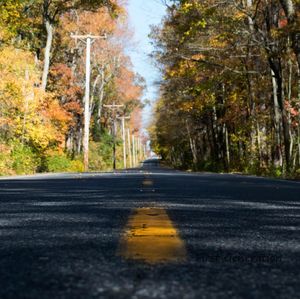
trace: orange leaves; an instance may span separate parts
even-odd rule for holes
[[[116,87],[118,92],[121,97],[122,101],[126,103],[126,102],[138,99],[141,97],[143,89],[137,84],[135,84],[136,74],[125,66],[121,66],[119,71],[118,74],[115,79]]]
[[[83,114],[83,109],[81,105],[78,101],[74,102],[76,101],[72,101],[65,103],[63,106],[65,110],[73,114],[75,114],[79,115]]]
[[[290,116],[291,121],[291,125],[295,128],[297,128],[299,125],[299,114],[300,116],[299,108],[299,104],[298,107],[294,104],[298,102],[296,101],[298,100],[289,102],[288,100],[285,100],[285,108],[288,112]]]
[[[54,90],[53,90],[56,95],[60,95],[63,99],[61,105],[64,110],[70,114],[82,114],[82,109],[81,100],[83,96],[83,91],[81,87],[76,84],[76,79],[72,73],[72,70],[65,64],[60,63],[55,65],[51,68],[50,79]]]
[[[13,137],[22,139],[22,140],[34,145],[34,147],[44,150],[53,143],[62,144],[67,126],[71,119],[69,114],[61,107],[53,95],[43,93],[36,85],[39,79],[39,73],[35,67],[34,57],[28,52],[11,48],[6,48],[0,52],[0,76],[2,79],[0,82],[0,101],[2,105],[0,121],[1,127],[6,129]]]
[[[50,81],[52,84],[54,88],[55,93],[61,95],[65,97],[67,97],[67,101],[75,101],[83,96],[83,91],[81,87],[77,85],[76,79],[72,72],[71,68],[67,66],[68,65],[61,63],[59,63],[54,65],[51,69],[50,76]]]
[[[81,33],[88,33],[97,34],[97,36],[100,32],[105,30],[106,34],[114,31],[116,26],[116,22],[112,19],[109,13],[106,8],[102,8],[95,12],[83,12],[79,15],[79,19],[77,25],[80,28],[84,28],[85,30],[86,31]]]
[[[199,60],[204,60],[205,59],[205,55],[203,54],[194,54],[196,55],[192,55],[192,59],[194,60],[201,61]]]
[[[45,116],[47,119],[60,127],[60,129],[66,129],[66,128],[68,124],[71,120],[71,115],[61,107],[59,103],[56,99],[52,99],[51,97],[48,97],[44,102],[39,109],[41,114]]]
[[[142,112],[140,108],[138,107],[134,109],[131,116],[130,123],[131,131],[134,133],[139,132],[141,128],[142,122]]]

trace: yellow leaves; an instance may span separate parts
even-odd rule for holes
[[[237,92],[232,92],[229,96],[229,100],[231,103],[235,103],[239,101],[239,96]]]
[[[180,41],[182,43],[184,43],[185,42],[187,38],[194,36],[195,34],[199,32],[199,30],[204,29],[206,28],[207,24],[206,20],[205,19],[201,19],[201,20],[193,22],[191,24],[190,28],[186,31],[184,32],[182,37]]]
[[[246,16],[244,12],[240,11],[236,11],[238,12],[234,13],[232,18],[236,20],[241,20],[245,19]]]
[[[4,28],[1,28],[0,26],[0,40],[6,39],[5,38],[7,33]]]
[[[1,5],[1,15],[2,19],[13,18],[15,17],[16,18],[20,16],[20,8],[22,7],[21,3],[19,3],[16,1],[11,0],[7,0],[2,4]]]
[[[203,19],[199,21],[194,24],[195,27],[204,28],[206,28],[207,24],[206,20]]]
[[[274,28],[270,30],[271,37],[274,39],[278,39],[280,35],[280,31],[277,29]]]
[[[166,70],[166,79],[169,78],[184,77],[195,70],[196,70],[196,62],[185,60],[181,60],[176,67],[172,68]],[[196,55],[194,55],[195,59],[196,60],[204,58],[204,56],[200,54]]]
[[[33,127],[32,123],[28,123],[26,127],[25,126],[26,131],[26,135],[29,140],[37,147],[44,150],[48,147],[50,142],[54,140],[56,136],[55,132],[52,127],[48,124],[44,124],[42,123],[40,118],[36,118],[35,121],[36,122],[34,126]]]
[[[185,33],[184,31],[184,36],[187,37],[195,33],[197,30],[206,28],[207,22],[203,19],[195,22],[192,22],[191,27],[190,25],[189,31],[188,29]]]
[[[209,41],[210,46],[214,48],[225,48],[227,46],[227,42],[223,37],[217,36],[213,36],[215,37],[212,37]]]
[[[177,73],[178,74],[177,70],[173,69],[168,69],[167,71],[166,69],[166,74],[165,79],[169,78],[167,77],[171,78],[176,77]]]
[[[40,89],[35,86],[39,79],[40,75],[35,67],[34,58],[29,52],[8,47],[0,51],[0,96],[1,110],[0,125],[5,127],[9,130],[11,135],[31,143],[37,148],[44,150],[52,143],[62,144],[64,138],[63,134],[67,131],[67,125],[70,120],[70,116],[62,108],[56,99],[48,94],[43,93]]]
[[[183,13],[187,13],[193,8],[193,4],[189,2],[186,2],[186,3],[182,5],[181,9]]]
[[[201,8],[201,3],[200,5],[199,1],[188,1],[183,4],[182,5],[180,9],[182,13],[183,12],[185,14],[189,13],[191,11],[196,10],[200,10]]]
[[[186,101],[181,102],[178,106],[179,111],[183,112],[188,113],[195,111],[199,112],[202,111],[203,108],[207,101],[207,100],[205,96],[200,96],[202,97],[197,97],[192,100]]]
[[[16,49],[12,47],[6,47],[0,51],[0,71],[4,79],[8,81],[6,76],[17,76],[19,80],[21,80],[25,82],[28,81],[25,77],[25,71],[33,72],[35,67],[34,64],[34,58],[31,53],[20,49]],[[19,81],[15,83],[21,83]]]
[[[184,102],[180,104],[179,107],[179,111],[184,112],[191,112],[194,108],[194,107],[193,103],[189,102]]]
[[[27,26],[27,21],[25,17],[22,13],[25,4],[24,1],[18,0],[7,0],[3,1],[4,0],[0,1],[0,39],[4,40],[8,40],[16,36],[17,33],[19,28],[23,28]]]
[[[41,99],[36,98],[29,102],[27,106],[23,107],[23,113],[16,117],[14,121],[14,131],[15,135],[21,137],[32,144],[37,148],[44,150],[52,143],[62,143],[64,134],[67,128],[66,124],[69,119],[67,113],[62,110],[57,101],[45,97]],[[58,109],[55,113],[52,109]],[[49,102],[46,105],[45,102]]]

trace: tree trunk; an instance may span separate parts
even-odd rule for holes
[[[197,158],[197,153],[195,143],[192,137],[189,125],[187,119],[186,122],[186,127],[189,139],[190,147],[193,158],[193,162],[194,166],[197,166],[198,159]]]
[[[97,123],[100,128],[101,121],[102,107],[104,96],[105,79],[105,77],[104,70],[101,74],[101,82],[99,96],[99,101],[97,117]]]
[[[43,69],[42,82],[41,88],[44,92],[46,89],[47,85],[47,81],[49,72],[50,64],[50,58],[52,45],[53,39],[53,25],[48,18],[45,18],[44,24],[46,28],[47,35],[47,39],[44,56],[44,65]]]
[[[92,119],[92,115],[95,107],[95,100],[94,102],[95,94],[98,82],[100,78],[100,75],[98,75],[94,81],[93,84],[91,95],[90,105],[89,112],[89,118]]]
[[[272,72],[272,77],[273,87],[275,86],[274,84],[276,83],[276,87],[278,104],[279,110],[280,108],[282,126],[283,132],[284,148],[286,164],[286,170],[289,171],[290,169],[290,128],[288,119],[288,115],[287,111],[285,107],[285,101],[283,85],[283,80],[281,63],[280,59],[275,59],[269,58],[269,61],[270,67],[273,73]],[[275,89],[274,92],[275,94]]]
[[[289,28],[289,35],[291,39],[291,47],[296,57],[298,72],[298,89],[299,95],[300,93],[300,36],[299,21],[295,5],[292,0],[280,0],[280,2],[282,6],[286,16],[288,20]],[[298,97],[299,101],[300,99],[300,95]]]
[[[278,102],[278,88],[277,83],[274,72],[275,71],[271,70],[272,79],[273,93],[274,117],[274,120],[275,138],[274,161],[275,168],[276,167],[282,166],[282,161],[281,140],[281,133],[280,135],[281,129],[280,130],[281,125],[281,121],[280,118],[281,118],[279,105]]]
[[[224,123],[223,127],[225,139],[225,143],[226,159],[226,166],[228,172],[230,169],[230,149],[229,138],[228,129],[226,123]]]
[[[82,125],[80,125],[80,128],[78,132],[77,133],[77,154],[80,154],[82,150],[82,144],[83,134]]]

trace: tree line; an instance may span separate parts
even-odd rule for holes
[[[108,169],[112,167],[113,137],[114,133],[111,111],[104,108],[104,104],[118,103],[123,105],[118,115],[132,115],[127,125],[130,135],[138,137],[141,133],[141,111],[143,104],[141,99],[145,83],[142,77],[134,72],[130,59],[126,53],[126,48],[132,34],[128,28],[126,6],[125,1],[109,0],[2,0],[0,6],[0,174],[31,173],[38,171],[83,171],[82,144],[83,138],[86,46],[83,40],[72,38],[72,35],[107,35],[106,39],[95,40],[92,46],[91,59],[91,95],[89,108],[90,122],[90,170]],[[123,167],[121,133],[122,125],[117,121],[117,150],[118,166]]]
[[[153,54],[162,73],[163,79],[160,85],[160,98],[155,107],[153,123],[149,129],[153,148],[166,160],[177,167],[223,171],[233,171],[280,176],[300,174],[300,29],[300,2],[296,0],[250,0],[232,1],[207,0],[203,1],[191,0],[167,1],[168,13],[162,26],[154,27],[151,35],[156,48]]]

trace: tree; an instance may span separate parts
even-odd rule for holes
[[[41,154],[51,146],[63,147],[64,141],[64,136],[70,120],[70,115],[64,111],[56,100],[49,95],[46,96],[35,86],[39,79],[39,73],[36,68],[34,62],[34,58],[31,53],[11,48],[6,48],[0,52],[0,74],[2,79],[0,86],[1,116],[0,114],[1,137],[12,140],[17,138],[24,144],[32,145]]]
[[[286,25],[287,18],[279,1],[252,1],[232,2],[177,0],[168,9],[169,13],[162,27],[153,28],[152,37],[156,45],[156,50],[153,54],[163,74],[159,104],[155,111],[155,120],[151,127],[151,133],[153,144],[162,156],[174,164],[186,167],[249,171],[274,171],[288,173],[300,165],[296,163],[297,152],[295,146],[299,137],[298,126],[295,122],[295,116],[298,112],[296,97],[294,69],[298,61],[289,52],[292,29]]]
[[[92,96],[90,108],[91,123],[92,157],[100,160],[90,162],[101,167],[109,167],[108,153],[112,150],[111,138],[112,129],[109,112],[102,110],[103,103],[109,104],[115,101],[124,105],[124,110],[119,113],[136,114],[129,130],[136,133],[140,130],[140,112],[143,83],[140,77],[133,72],[129,57],[125,54],[130,34],[128,29],[123,1],[96,0],[92,1],[24,0],[5,0],[0,2],[0,80],[0,146],[5,149],[0,155],[0,173],[24,173],[38,170],[73,171],[82,170],[83,165],[81,161],[82,143],[84,79],[85,75],[84,62],[85,45],[71,38],[71,33],[99,35],[106,32],[110,38],[93,43],[92,68]],[[117,123],[117,135],[120,135],[120,125]],[[28,157],[29,165],[23,162]],[[122,154],[118,147],[117,154]]]

